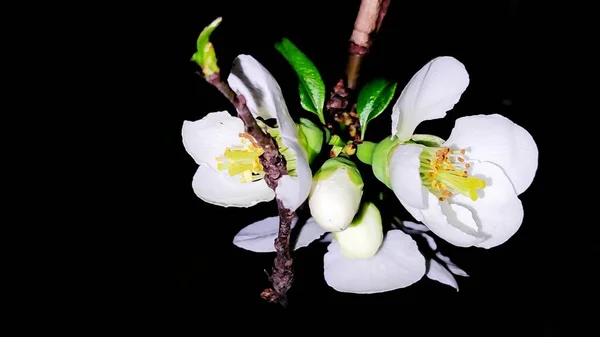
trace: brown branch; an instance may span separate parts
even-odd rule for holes
[[[285,208],[281,200],[277,200],[278,210],[279,208],[280,223],[278,236],[275,240],[276,257],[274,263],[271,276],[269,278],[274,287],[266,289],[260,294],[262,298],[270,302],[280,303],[283,307],[287,306],[287,298],[286,293],[291,287],[294,278],[292,267],[293,260],[291,255],[290,244],[291,224],[294,213],[288,209]]]
[[[286,161],[279,151],[274,139],[262,130],[247,107],[245,98],[241,95],[237,95],[226,82],[222,80],[219,73],[215,73],[205,78],[208,82],[219,90],[234,106],[238,112],[238,116],[244,123],[246,133],[250,134],[262,148],[264,152],[260,159],[265,172],[264,178],[268,186],[275,192],[280,177],[287,174]],[[283,306],[287,306],[287,292],[291,287],[293,279],[292,260],[290,248],[291,221],[295,213],[284,206],[281,200],[277,199],[277,203],[280,220],[279,229],[279,234],[274,244],[277,253],[271,275],[269,277],[273,287],[262,291],[261,296],[270,302],[279,303]]]
[[[360,71],[362,61],[369,50],[373,42],[373,33],[379,31],[390,4],[390,0],[362,0],[359,11],[356,18],[353,31],[349,40],[348,58],[346,66],[346,82],[342,78],[335,86],[326,105],[327,116],[334,121],[348,126],[349,137],[356,143],[360,143],[360,124],[355,109],[355,105],[350,104],[352,99],[351,95],[356,87]],[[328,128],[334,130],[334,123],[328,123]]]
[[[347,79],[347,87],[353,90],[356,86],[362,60],[369,50],[372,42],[371,35],[377,27],[382,0],[362,0],[359,11],[356,18],[353,31],[350,38],[349,55],[346,71]]]

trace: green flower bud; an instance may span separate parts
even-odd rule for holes
[[[370,165],[372,164],[372,160],[373,154],[375,150],[378,145],[378,143],[376,143],[368,141],[363,141],[363,143],[362,143],[357,146],[357,150],[356,155],[359,160],[364,163]]]
[[[393,138],[389,137],[382,140],[377,146],[373,152],[371,160],[372,169],[374,174],[376,178],[390,188],[391,188],[391,184],[389,176],[389,161],[394,149],[400,144],[397,137]]]
[[[298,125],[298,129],[299,139],[300,143],[307,152],[308,156],[309,163],[310,165],[313,161],[319,154],[322,148],[324,135],[322,129],[315,124],[311,121],[305,118],[300,118],[300,122]]]

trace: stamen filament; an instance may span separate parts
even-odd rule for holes
[[[478,199],[477,190],[485,188],[486,185],[484,180],[469,175],[468,170],[471,166],[464,157],[466,153],[465,149],[453,150],[447,147],[424,147],[420,156],[420,171],[422,183],[442,202],[454,194],[461,194],[469,197],[474,201]]]

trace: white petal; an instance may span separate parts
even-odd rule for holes
[[[206,116],[199,120],[195,121],[184,121],[182,129],[182,139],[184,147],[190,156],[194,159],[197,164],[206,164],[216,169],[216,158],[222,156],[226,148],[235,145],[241,145],[240,133],[244,132],[244,125],[241,119],[232,116],[226,111],[208,113]]]
[[[416,128],[422,121],[443,118],[447,111],[451,110],[459,100],[469,83],[469,76],[463,64],[452,57],[438,57],[428,63],[413,76],[402,92],[392,111],[392,135],[396,135],[401,142],[410,139]]]
[[[473,219],[470,211],[466,208],[459,205],[451,205],[446,201],[440,202],[432,193],[428,192],[428,208],[423,210],[419,210],[404,204],[403,205],[413,216],[422,218],[418,219],[423,223],[434,233],[441,238],[456,246],[463,247],[469,247],[481,242],[487,238],[485,235],[478,233],[478,229]]]
[[[431,279],[450,286],[454,288],[458,291],[459,290],[457,282],[451,273],[439,263],[432,259],[428,261],[429,267],[427,273],[427,277]]]
[[[523,219],[524,213],[522,204],[514,190],[511,182],[500,167],[491,163],[481,162],[473,166],[471,174],[475,176],[485,177],[486,183],[486,188],[480,193],[481,197],[474,201],[467,197],[460,195],[453,196],[452,201],[467,208],[471,211],[480,231],[492,237],[476,245],[483,248],[491,248],[502,244],[515,234],[520,227]]]
[[[278,235],[279,223],[279,216],[264,218],[245,227],[237,233],[233,240],[234,245],[247,250],[255,252],[274,252],[274,241]],[[295,216],[291,223],[294,224],[298,221]]]
[[[265,119],[269,119],[276,118],[283,137],[288,137],[292,139],[297,139],[297,128],[293,120],[290,115],[281,90],[280,86],[272,75],[264,66],[251,56],[247,55],[240,55],[234,60],[231,71],[227,81],[236,94],[242,94],[246,99],[248,108],[255,117],[261,117]]]
[[[437,245],[434,239],[434,238],[429,235],[425,233],[421,233],[421,234],[426,240],[429,246],[433,251],[437,250]]]
[[[274,241],[277,238],[279,229],[279,216],[274,216],[258,221],[247,226],[238,232],[234,238],[233,243],[237,246],[244,249],[255,252],[275,252]],[[320,237],[324,232],[316,222],[310,217],[300,230],[294,248],[297,249],[308,246],[312,242]],[[298,219],[296,216],[292,220],[292,228],[296,226]]]
[[[298,237],[294,245],[294,250],[302,248],[307,246],[314,241],[320,238],[325,232],[316,222],[312,217],[307,220],[305,224],[303,224],[298,235]]]
[[[264,180],[247,183],[241,183],[237,177],[232,177],[227,174],[212,168],[206,164],[202,164],[198,168],[192,180],[192,187],[197,196],[205,202],[225,207],[252,207],[258,203],[273,200],[275,193],[269,188]]]
[[[347,259],[341,255],[339,245],[335,240],[329,245],[328,250],[324,257],[324,276],[328,285],[339,292],[343,292],[365,294],[385,292],[409,286],[422,278],[425,273],[425,261],[413,239],[408,235],[399,230],[391,230],[387,234],[378,253],[370,259]]]
[[[435,255],[442,261],[446,264],[446,266],[453,274],[465,277],[466,277],[470,276],[463,270],[455,264],[447,257],[440,252],[437,252]]]
[[[410,229],[419,231],[424,232],[428,232],[429,230],[426,226],[414,222],[406,221],[402,221],[403,226]]]
[[[308,163],[307,155],[304,149],[296,142],[287,142],[290,150],[291,150],[295,153],[296,161],[296,176],[284,175],[278,181],[278,185],[276,189],[277,198],[281,200],[287,209],[294,211],[301,205],[302,205],[309,195],[312,183],[312,172]]]
[[[420,162],[419,157],[422,151],[422,146],[410,144],[397,146],[393,152],[390,159],[390,178],[392,189],[399,200],[408,205],[419,209],[423,209],[427,207],[427,199],[426,190],[423,188],[419,172]]]
[[[492,115],[476,115],[457,119],[453,130],[445,145],[455,148],[463,148],[468,151],[467,156],[471,159],[482,161],[491,162],[502,168],[514,186],[517,194],[521,194],[529,187],[533,180],[538,166],[538,148],[533,138],[528,131],[501,115],[494,114]]]

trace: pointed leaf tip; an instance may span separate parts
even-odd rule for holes
[[[325,86],[319,71],[311,60],[287,38],[284,38],[275,44],[275,48],[287,61],[292,67],[298,76],[299,82],[299,93],[301,106],[306,110],[315,113],[323,124],[325,124],[323,113],[323,109],[325,100]]]

